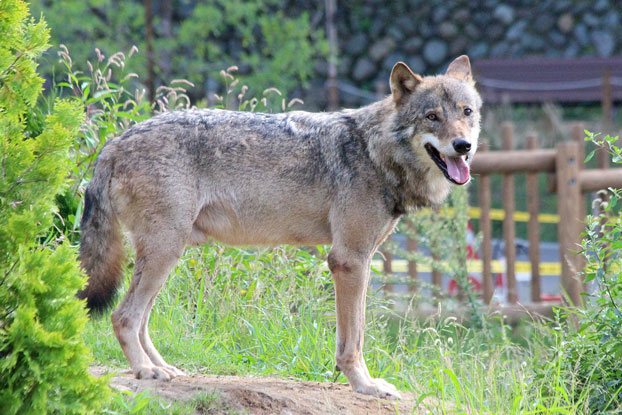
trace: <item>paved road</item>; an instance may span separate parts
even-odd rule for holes
[[[561,291],[560,288],[560,275],[541,275],[541,291],[543,295],[559,295]],[[530,273],[516,273],[519,302],[525,304],[530,302]],[[553,242],[540,242],[540,249],[541,262],[559,262],[559,251],[558,244]],[[522,239],[516,239],[517,261],[523,261],[528,262],[529,245],[527,241]],[[504,245],[503,240],[493,239],[492,243],[493,251],[493,259],[503,259],[504,255]],[[406,239],[404,235],[400,234],[394,234],[392,238],[402,249],[406,249]],[[420,281],[431,284],[431,272],[419,272]],[[408,293],[408,286],[404,284],[396,284],[394,287],[396,293]],[[496,288],[495,295],[500,301],[505,299],[505,291],[501,288]],[[451,278],[445,274],[443,277],[443,290],[447,291]],[[376,282],[371,285],[376,289],[381,287],[380,283]],[[481,281],[481,276],[477,273],[470,274]],[[427,295],[430,291],[424,289],[422,295]],[[427,254],[426,250],[422,249],[423,254]],[[382,259],[379,255],[374,258]],[[404,275],[404,273],[395,273],[399,275]],[[397,256],[393,259],[402,259]]]

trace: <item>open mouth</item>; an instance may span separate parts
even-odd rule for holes
[[[453,183],[459,185],[463,185],[468,182],[470,175],[470,171],[469,166],[466,161],[468,160],[468,155],[451,157],[441,154],[431,143],[425,144],[425,148],[431,158],[443,173],[446,178]]]

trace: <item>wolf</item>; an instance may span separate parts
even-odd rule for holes
[[[323,113],[294,112],[271,114],[202,109],[166,113],[139,123],[106,144],[99,155],[93,177],[86,189],[81,227],[80,261],[89,279],[85,288],[78,293],[91,311],[111,306],[115,292],[122,281],[123,229],[136,252],[134,273],[127,293],[111,316],[114,331],[136,378],[169,380],[184,373],[166,362],[153,345],[148,332],[148,321],[155,298],[186,246],[218,241],[231,245],[305,245],[332,244],[327,260],[334,282],[336,297],[336,369],[343,373],[354,391],[382,398],[400,398],[394,385],[370,375],[362,353],[365,321],[365,302],[372,255],[408,210],[442,203],[453,185],[463,185],[470,180],[469,165],[476,151],[480,127],[481,100],[475,88],[468,56],[459,56],[442,75],[421,77],[399,61],[389,76],[391,93],[385,98],[362,108]]]

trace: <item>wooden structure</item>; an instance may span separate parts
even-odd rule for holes
[[[473,175],[480,174],[480,179],[490,174],[502,174],[506,176],[512,173],[528,173],[528,208],[531,218],[528,228],[528,238],[530,242],[530,260],[532,267],[532,281],[531,294],[533,302],[540,302],[540,285],[538,268],[539,258],[539,230],[537,224],[537,197],[538,193],[536,173],[551,173],[556,175],[555,190],[558,196],[558,212],[560,220],[558,227],[558,238],[562,271],[562,284],[570,299],[575,304],[580,304],[583,285],[577,276],[582,267],[581,258],[571,252],[577,251],[585,212],[585,204],[581,194],[611,187],[622,187],[622,169],[606,169],[583,170],[584,146],[581,140],[583,128],[580,124],[573,127],[573,141],[559,143],[555,150],[536,150],[536,138],[532,135],[528,140],[528,150],[509,151],[508,145],[511,141],[511,127],[507,123],[504,127],[504,151],[479,153],[474,159],[472,166]],[[512,289],[515,283],[513,270],[515,263],[515,255],[506,255],[508,286],[508,303],[516,303],[516,297]],[[490,209],[490,197],[486,195],[488,184],[485,180],[480,183],[480,206],[483,212]],[[504,238],[507,246],[514,245],[513,222],[507,221],[504,224]],[[513,198],[504,193],[503,202],[507,218],[514,211]],[[490,287],[492,276],[489,271],[483,273],[484,287]],[[484,252],[489,251],[490,239],[489,235],[484,234]],[[491,294],[485,291],[484,297],[488,299]],[[487,219],[482,214],[482,222]],[[485,262],[491,258],[484,258]],[[508,184],[504,181],[504,187]]]
[[[537,136],[533,134],[526,137],[527,150],[514,150],[514,128],[509,122],[502,125],[503,151],[489,151],[486,145],[480,146],[470,170],[478,183],[478,198],[481,214],[479,219],[482,236],[481,254],[482,268],[482,295],[485,302],[489,303],[493,296],[492,247],[491,200],[490,176],[496,174],[503,175],[503,208],[505,212],[503,229],[506,252],[507,304],[517,304],[518,298],[515,271],[516,262],[514,213],[515,209],[514,174],[526,174],[527,187],[529,258],[531,269],[531,302],[541,303],[540,264],[539,201],[538,174],[545,173],[554,177],[553,185],[547,188],[558,195],[558,237],[561,267],[561,283],[571,302],[576,305],[581,305],[581,294],[585,289],[577,273],[583,269],[582,257],[572,252],[577,252],[584,221],[586,203],[583,194],[611,187],[622,187],[622,169],[582,169],[584,157],[583,125],[577,123],[572,130],[572,140],[557,144],[556,149],[537,149]],[[418,279],[416,264],[409,262],[408,273],[411,279]],[[432,276],[432,283],[440,288],[441,284],[440,272]],[[407,240],[407,250],[416,249],[416,242]],[[385,270],[390,270],[390,263]]]
[[[473,69],[478,89],[484,101],[489,104],[502,102],[519,103],[531,103],[554,102],[562,103],[577,102],[603,102],[603,106],[622,100],[622,56],[603,58],[576,58],[572,59],[540,57],[513,59],[486,59],[474,60]]]

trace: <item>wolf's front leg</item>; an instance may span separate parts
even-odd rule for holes
[[[342,371],[355,391],[361,393],[389,399],[399,399],[400,395],[395,387],[382,379],[375,379],[371,377],[365,363],[362,352],[364,336],[365,316],[365,296],[369,279],[371,254],[363,256],[355,251],[336,246],[333,246],[328,258],[328,264],[334,278],[336,294],[337,331],[336,363],[338,369]]]

